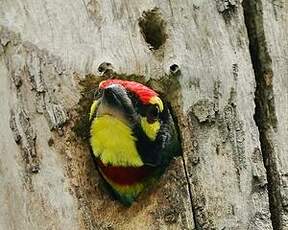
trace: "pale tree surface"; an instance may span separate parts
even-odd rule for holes
[[[162,1],[150,0],[52,0],[32,1],[0,0],[0,215],[0,229],[190,229],[288,229],[288,113],[288,2],[284,0],[168,0]],[[173,161],[160,181],[146,192],[128,209],[113,199],[101,187],[101,180],[95,168],[85,134],[88,130],[83,121],[93,93],[99,81],[112,75],[146,83],[160,92],[169,100],[179,127],[182,144],[182,154]]]

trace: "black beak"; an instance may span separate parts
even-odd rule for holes
[[[102,102],[100,102],[109,107],[122,113],[123,113],[124,116],[130,120],[134,118],[135,118],[135,112],[134,107],[131,100],[128,95],[124,87],[120,85],[116,84],[114,84],[109,86],[103,90],[102,98]]]
[[[131,99],[128,98],[126,91],[119,85],[112,85],[104,89],[102,98],[103,102],[108,104],[111,106],[115,107],[119,107],[121,108],[126,101]]]

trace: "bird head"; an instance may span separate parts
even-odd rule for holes
[[[110,79],[101,82],[90,110],[91,133],[90,142],[94,155],[101,160],[103,164],[116,166],[139,167],[146,165],[155,166],[166,165],[170,160],[179,150],[179,142],[178,137],[170,111],[167,105],[154,90],[137,82],[114,79]]]

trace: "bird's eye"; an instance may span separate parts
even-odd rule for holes
[[[154,122],[158,119],[160,111],[158,106],[156,105],[150,105],[147,109],[147,120],[149,123],[153,123]]]

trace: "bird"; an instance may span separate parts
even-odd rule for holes
[[[126,206],[131,206],[141,193],[158,181],[173,158],[178,155],[181,149],[178,133],[168,103],[162,99],[156,91],[140,83],[134,81],[115,79],[110,79],[100,82],[92,104],[90,110],[89,118],[90,122],[90,144],[93,156],[100,174],[112,195],[123,204]]]

